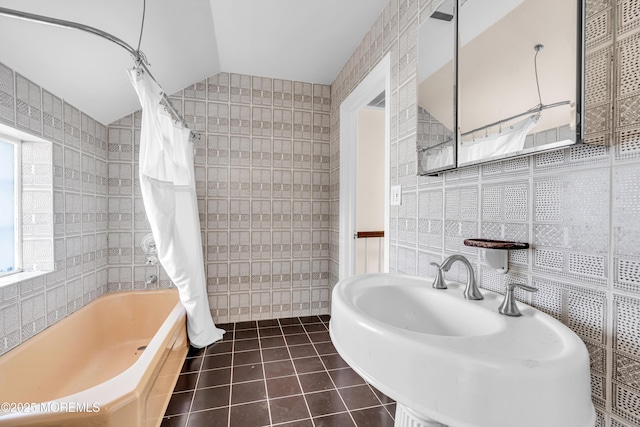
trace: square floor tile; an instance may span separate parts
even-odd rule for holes
[[[313,332],[326,332],[327,330],[326,326],[322,323],[314,323],[310,324],[305,324],[304,327],[305,331],[310,333]]]
[[[379,406],[379,407],[351,411],[352,416],[358,426],[394,427],[394,420],[384,407]]]
[[[189,417],[187,427],[228,427],[228,416],[229,408],[227,407],[196,412],[192,412]]]
[[[233,341],[219,341],[207,347],[205,353],[208,355],[225,353],[229,353],[233,351]]]
[[[196,390],[193,400],[192,411],[196,411],[216,408],[229,405],[229,401],[230,385],[201,389]]]
[[[305,393],[334,389],[335,388],[333,382],[330,377],[324,370],[320,372],[305,374],[300,374],[298,378],[299,378],[301,386]]]
[[[276,347],[274,348],[267,348],[262,350],[263,361],[266,362],[281,360],[288,360],[290,357],[287,347]]]
[[[301,333],[303,334],[286,335],[285,338],[287,345],[291,346],[296,345],[302,344],[306,344],[310,343],[309,337],[308,337],[306,333]]]
[[[340,396],[336,390],[330,390],[314,393],[306,394],[305,397],[309,406],[309,409],[313,417],[347,411]]]
[[[167,408],[165,412],[165,416],[169,416],[188,413],[190,409],[194,394],[194,391],[173,393],[169,402]]]
[[[198,372],[201,368],[203,360],[203,359],[202,355],[201,357],[189,358],[185,359],[185,361],[182,366],[181,373],[196,372]]]
[[[279,324],[283,326],[296,325],[297,325],[301,324],[298,318],[296,317],[293,317],[289,318],[283,318],[279,319]]]
[[[316,427],[351,427],[356,426],[348,413],[341,413],[339,414],[335,414],[319,417],[313,419]],[[362,425],[361,427],[374,427],[374,425]]]
[[[180,415],[165,417],[162,420],[160,427],[184,427],[186,426],[187,418],[187,414],[183,414],[181,415]]]
[[[201,369],[206,370],[227,367],[231,366],[232,356],[231,352],[226,354],[212,355],[204,357]]]
[[[234,383],[251,381],[261,379],[265,378],[264,377],[262,365],[258,364],[250,365],[235,366],[232,371],[232,382]]]
[[[282,326],[282,332],[286,335],[301,334],[305,333],[305,328],[300,324],[296,325],[284,326]]]
[[[314,343],[314,347],[315,347],[318,354],[322,355],[329,354],[333,354],[337,353],[337,351],[331,342],[321,342],[319,343]]]
[[[270,422],[269,419],[269,411],[267,401],[262,402],[257,402],[231,406],[230,411],[230,426],[247,427],[257,427],[268,426]]]
[[[232,332],[233,332],[235,325],[234,323],[226,323],[222,324],[216,324],[216,326],[217,328],[225,330],[227,333]]]
[[[358,409],[382,405],[376,396],[371,390],[368,385],[359,385],[361,386],[356,386],[344,388],[340,388],[338,391],[342,397],[344,402],[349,410]]]
[[[259,341],[256,337],[252,339],[240,340],[235,341],[233,349],[236,352],[252,350],[256,350],[259,349],[260,345]]]
[[[174,389],[174,392],[186,391],[195,389],[196,384],[198,377],[198,372],[191,372],[193,373],[183,374],[179,375],[179,376]]]
[[[289,360],[284,360],[282,361],[270,362],[264,363],[264,371],[267,378],[271,378],[292,375],[296,374],[292,362]]]
[[[325,370],[321,360],[317,355],[312,357],[300,358],[293,360],[296,370],[298,374],[321,371]]]
[[[253,339],[257,339],[258,337],[258,330],[256,329],[249,329],[247,330],[236,331],[235,334],[235,340]]]
[[[330,332],[325,331],[323,332],[312,332],[308,333],[309,338],[310,338],[313,343],[328,342],[332,341],[331,340],[329,333]]]
[[[245,403],[263,400],[267,398],[265,383],[263,380],[233,384],[231,390],[231,405],[242,403]]]
[[[223,336],[221,341],[223,342],[226,341],[233,341],[235,337],[235,335],[233,329],[225,329],[225,332]]]
[[[315,356],[317,355],[316,351],[313,345],[309,344],[299,345],[289,346],[288,348],[292,358],[297,358]]]
[[[304,397],[300,395],[296,396],[292,396],[274,399],[270,399],[269,402],[272,420],[274,424],[290,421],[306,419],[310,417]]]
[[[336,354],[332,354],[326,355],[319,356],[328,370],[346,368],[350,366],[342,359],[340,355]]]
[[[329,374],[338,388],[346,387],[356,385],[365,384],[365,381],[354,371],[350,368],[342,368],[344,369],[330,370]]]
[[[314,315],[315,316],[309,316],[299,317],[299,319],[302,324],[313,323],[320,323],[322,322],[320,318],[319,317]]]
[[[307,420],[302,420],[290,422],[288,423],[278,424],[277,427],[314,427],[312,421],[309,419],[305,419]]]
[[[282,332],[280,327],[269,327],[267,328],[260,328],[259,331],[259,335],[261,338],[272,337],[278,336],[278,337],[282,336]]]
[[[218,369],[201,371],[197,387],[200,388],[205,388],[230,384],[231,380],[231,368],[222,368]]]
[[[280,325],[279,320],[277,319],[267,319],[263,320],[257,320],[258,328],[272,327],[276,327]]]
[[[237,331],[245,329],[257,329],[257,325],[256,321],[242,321],[240,322],[236,322],[235,325],[235,331]]]
[[[267,337],[260,337],[260,342],[263,349],[267,348],[278,347],[282,347],[286,345],[285,341],[283,336],[271,336]]]
[[[233,362],[233,366],[246,365],[261,363],[261,354],[260,350],[253,350],[249,351],[238,352],[234,353]]]
[[[302,393],[299,382],[297,376],[286,376],[288,377],[271,378],[266,380],[268,393],[269,398],[274,398],[300,394]]]
[[[189,358],[200,356],[204,356],[206,352],[206,348],[196,348],[192,346],[189,346],[188,351],[186,357]]]

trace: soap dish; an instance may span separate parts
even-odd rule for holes
[[[486,262],[489,266],[493,268],[498,272],[503,274],[508,271],[508,249],[516,250],[529,248],[529,244],[520,242],[486,239],[476,238],[478,239],[464,239],[464,245],[467,246],[481,248]]]
[[[525,249],[529,248],[529,244],[525,243],[510,241],[487,239],[478,238],[476,239],[465,239],[463,245],[473,247],[478,247],[486,249],[499,249],[503,250],[516,249]]]

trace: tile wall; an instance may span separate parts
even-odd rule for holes
[[[587,0],[586,141],[606,146],[586,145],[452,171],[433,178],[415,176],[416,104],[416,35],[419,22],[429,16],[437,3],[429,0],[391,0],[332,85],[331,148],[331,284],[336,283],[338,269],[339,105],[386,53],[391,55],[392,79],[390,99],[391,117],[391,185],[403,185],[403,205],[391,209],[391,270],[418,275],[435,275],[429,264],[459,251],[471,259],[483,288],[502,292],[507,280],[535,285],[540,290],[532,296],[521,293],[517,296],[561,320],[583,338],[591,357],[592,396],[598,413],[598,426],[627,427],[640,425],[640,191],[640,16],[635,0]],[[469,237],[502,238],[530,242],[531,250],[510,252],[510,273],[501,276],[486,268],[477,250],[463,246],[462,239]],[[448,279],[464,280],[465,271],[452,269]]]
[[[196,183],[209,299],[214,321],[222,323],[329,313],[329,166],[330,86],[236,74],[221,73],[186,88],[170,97],[172,103],[201,138],[194,142]],[[160,286],[168,285],[168,279],[162,270],[145,264],[146,259],[140,248],[140,241],[150,230],[144,211],[138,180],[137,166],[141,117],[139,111],[108,126],[109,185],[108,190],[109,270],[108,291],[145,287],[146,277],[159,273]]]
[[[23,206],[24,266],[26,271],[45,270],[51,273],[0,287],[0,354],[7,351],[106,292],[107,274],[107,157],[106,127],[51,93],[0,63],[0,123],[34,136],[33,140],[22,143],[23,171]]]

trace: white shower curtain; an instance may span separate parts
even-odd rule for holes
[[[523,149],[528,132],[537,125],[541,117],[541,114],[533,114],[499,132],[469,141],[462,141],[458,150],[458,162],[464,163],[506,154]]]
[[[215,327],[209,309],[195,186],[193,151],[189,138],[189,129],[174,125],[172,118],[161,104],[162,90],[149,75],[140,69],[131,69],[128,73],[142,105],[142,126],[140,138],[139,175],[144,205],[158,251],[158,257],[169,277],[178,289],[181,301],[187,312],[187,333],[192,346],[201,348],[221,339],[225,331]]]

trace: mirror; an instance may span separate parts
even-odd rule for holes
[[[456,144],[455,131],[456,127],[455,84],[456,71],[455,66],[456,26],[455,12],[456,6],[455,0],[445,0],[420,26],[418,32],[418,61],[417,72],[418,90],[417,134],[418,174],[429,175],[456,167]]]
[[[478,0],[459,0],[458,63],[458,166],[467,165],[566,146],[581,140],[580,124],[582,72],[581,37],[575,36],[582,33],[581,19],[582,11],[581,1],[575,0],[494,0],[489,3]]]

